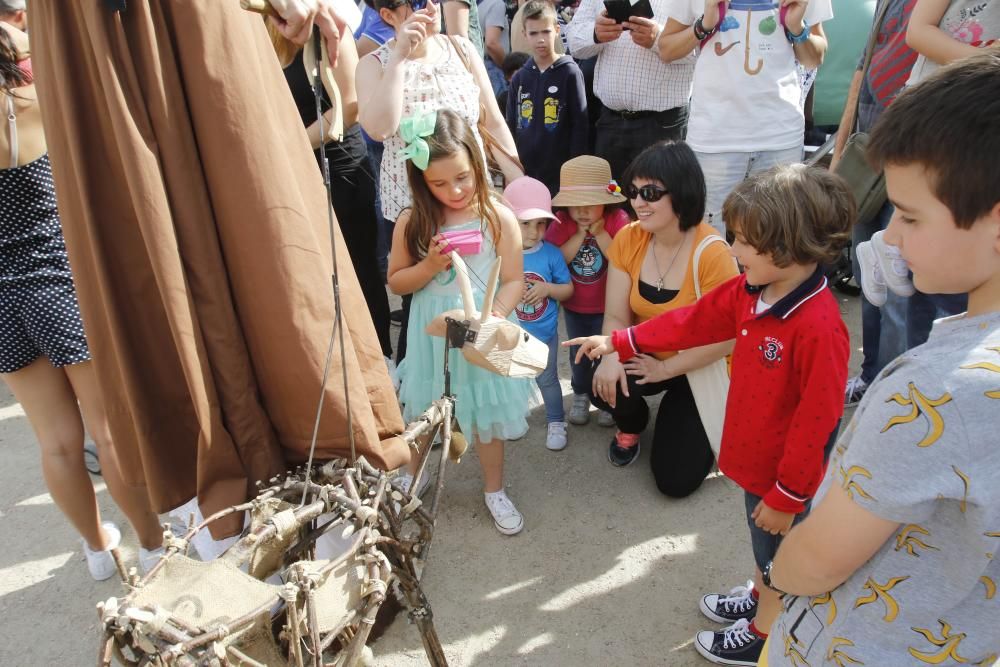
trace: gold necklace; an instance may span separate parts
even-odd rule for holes
[[[660,270],[656,250],[656,241],[654,237],[652,240],[652,253],[656,270],[658,274],[656,285],[658,291],[663,291],[663,283],[665,275],[670,271],[681,249],[684,245],[686,240],[686,233],[685,231],[681,242],[678,246],[666,270],[662,272]]]

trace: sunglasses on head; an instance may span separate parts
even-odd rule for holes
[[[426,6],[426,0],[398,0],[384,6],[390,10],[394,10],[404,6],[410,6],[413,11],[418,11],[422,9]]]
[[[664,196],[670,193],[668,190],[654,185],[648,184],[638,188],[633,184],[629,184],[624,188],[623,192],[626,197],[631,200],[635,200],[641,196],[643,200],[649,203],[653,203],[658,201]]]

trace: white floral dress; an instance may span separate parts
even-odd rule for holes
[[[467,121],[472,128],[478,142],[483,145],[477,127],[480,114],[479,87],[449,38],[439,35],[435,37],[444,52],[436,63],[428,63],[409,59],[405,61],[402,117],[444,109],[452,110]],[[405,145],[397,132],[383,142],[385,147],[380,173],[380,191],[383,215],[387,221],[395,221],[401,212],[412,204],[405,161],[399,154]],[[375,51],[374,55],[384,68],[388,62],[391,47],[396,43],[392,40]],[[477,55],[464,40],[462,46],[466,59],[471,62]]]

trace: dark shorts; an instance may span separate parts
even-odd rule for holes
[[[756,526],[752,517],[753,511],[762,499],[758,496],[745,491],[746,516],[750,532],[751,541],[755,563],[759,571],[763,571],[764,567],[774,558],[783,536],[779,535],[773,535]],[[799,523],[808,515],[811,503],[807,503],[805,510],[797,515],[793,521],[793,526]]]

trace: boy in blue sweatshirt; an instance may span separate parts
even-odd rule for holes
[[[531,0],[524,8],[524,32],[532,47],[531,59],[513,76],[507,98],[506,117],[527,175],[544,183],[553,196],[559,189],[560,166],[571,158],[588,153],[589,122],[583,74],[571,56],[558,56],[554,48],[560,32],[554,6],[545,0]]]

